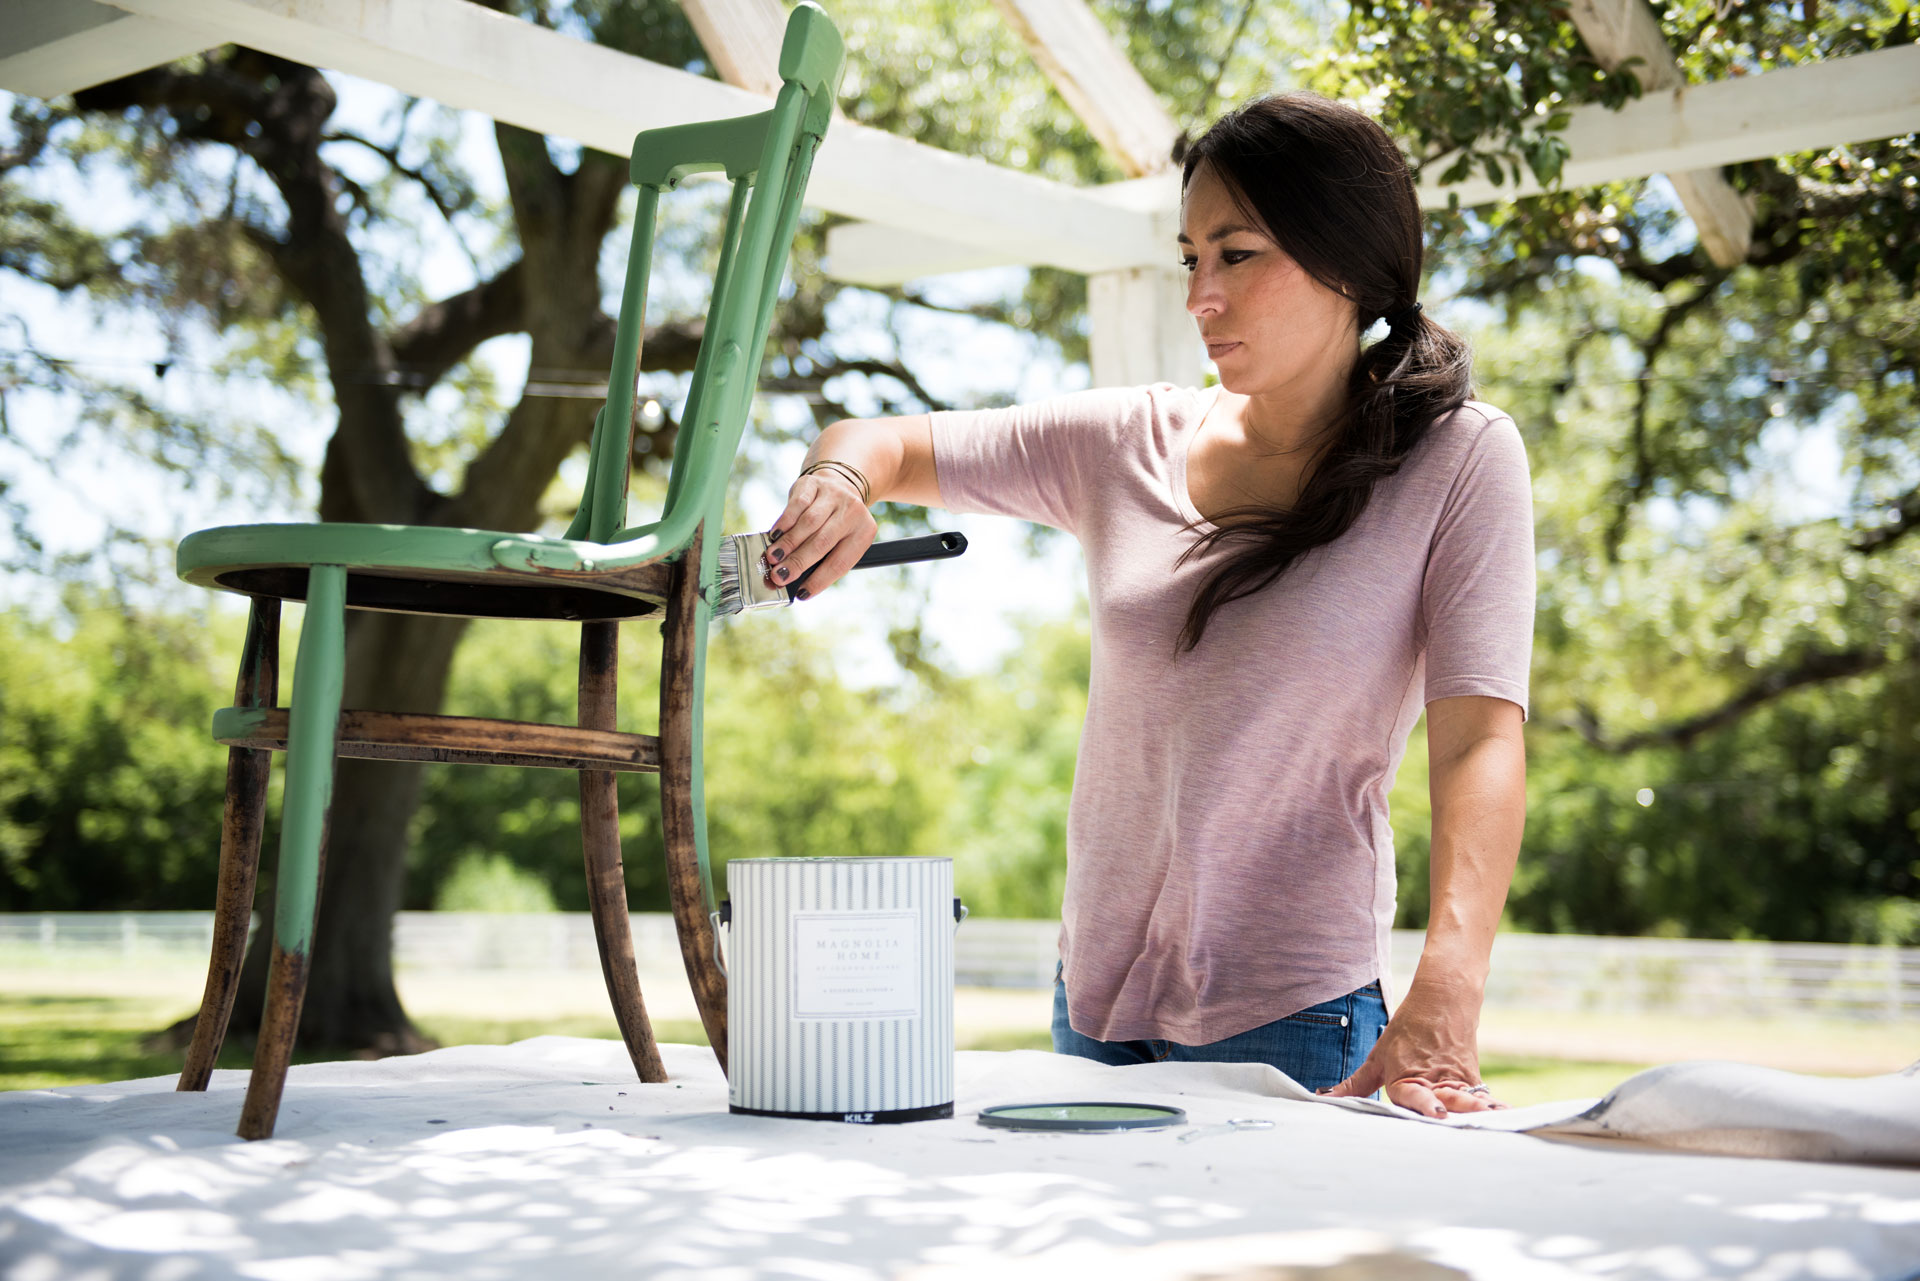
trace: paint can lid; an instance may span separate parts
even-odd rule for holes
[[[1165,1128],[1186,1123],[1183,1109],[1161,1105],[1113,1102],[1065,1102],[993,1106],[981,1109],[978,1123],[990,1127],[1032,1131],[1109,1131]]]

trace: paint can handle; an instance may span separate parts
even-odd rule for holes
[[[970,913],[959,897],[953,899],[955,925],[956,931],[961,923],[965,920]]]
[[[720,909],[710,913],[709,918],[713,927],[714,939],[714,958],[716,965],[724,977],[731,978],[721,951],[720,932],[723,924],[730,925],[730,900],[723,901]]]

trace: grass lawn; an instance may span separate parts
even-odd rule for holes
[[[180,1070],[182,1053],[152,1053],[142,1049],[141,1040],[185,1012],[174,1003],[161,1004],[152,998],[64,993],[8,993],[0,993],[0,1090],[37,1089],[173,1074]],[[1600,1095],[1639,1069],[1638,1065],[1573,1061],[1539,1057],[1489,1057],[1483,1064],[1483,1076],[1501,1099],[1517,1105]],[[428,1010],[418,1016],[423,1031],[443,1044],[503,1044],[545,1034],[616,1039],[618,1032],[610,1014],[564,1013],[548,1017],[484,1018],[468,1012],[440,1013]],[[1046,1030],[1016,1027],[963,1033],[959,1049],[1049,1049]],[[705,1034],[696,1020],[656,1018],[655,1033],[663,1041],[706,1044]],[[230,1044],[223,1049],[219,1067],[248,1068],[251,1050]]]

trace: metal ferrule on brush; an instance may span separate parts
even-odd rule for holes
[[[724,538],[717,549],[717,570],[724,610],[735,599],[740,601],[739,610],[744,611],[789,605],[792,599],[791,588],[767,585],[764,556],[773,539],[766,533],[745,533]]]

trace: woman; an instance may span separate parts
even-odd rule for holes
[[[1086,551],[1093,627],[1091,687],[1070,812],[1055,1048],[1113,1063],[1184,1059],[1268,1062],[1320,1093],[1386,1096],[1429,1116],[1498,1106],[1478,1079],[1476,1033],[1490,950],[1520,842],[1524,809],[1523,723],[1533,607],[1531,510],[1524,450],[1511,420],[1471,398],[1468,350],[1415,302],[1423,257],[1419,208],[1405,164],[1385,132],[1359,112],[1310,94],[1261,98],[1215,123],[1186,157],[1179,249],[1190,275],[1188,306],[1219,372],[1219,388],[1098,389],[1012,409],[836,423],[820,435],[776,525],[767,568],[779,584],[816,565],[807,594],[828,590],[873,540],[872,500],[1014,515],[1072,531]],[[1431,919],[1421,965],[1389,1023],[1382,989],[1395,888],[1387,792],[1420,711],[1426,710],[1433,806]],[[1387,336],[1363,347],[1362,334],[1385,317]]]

